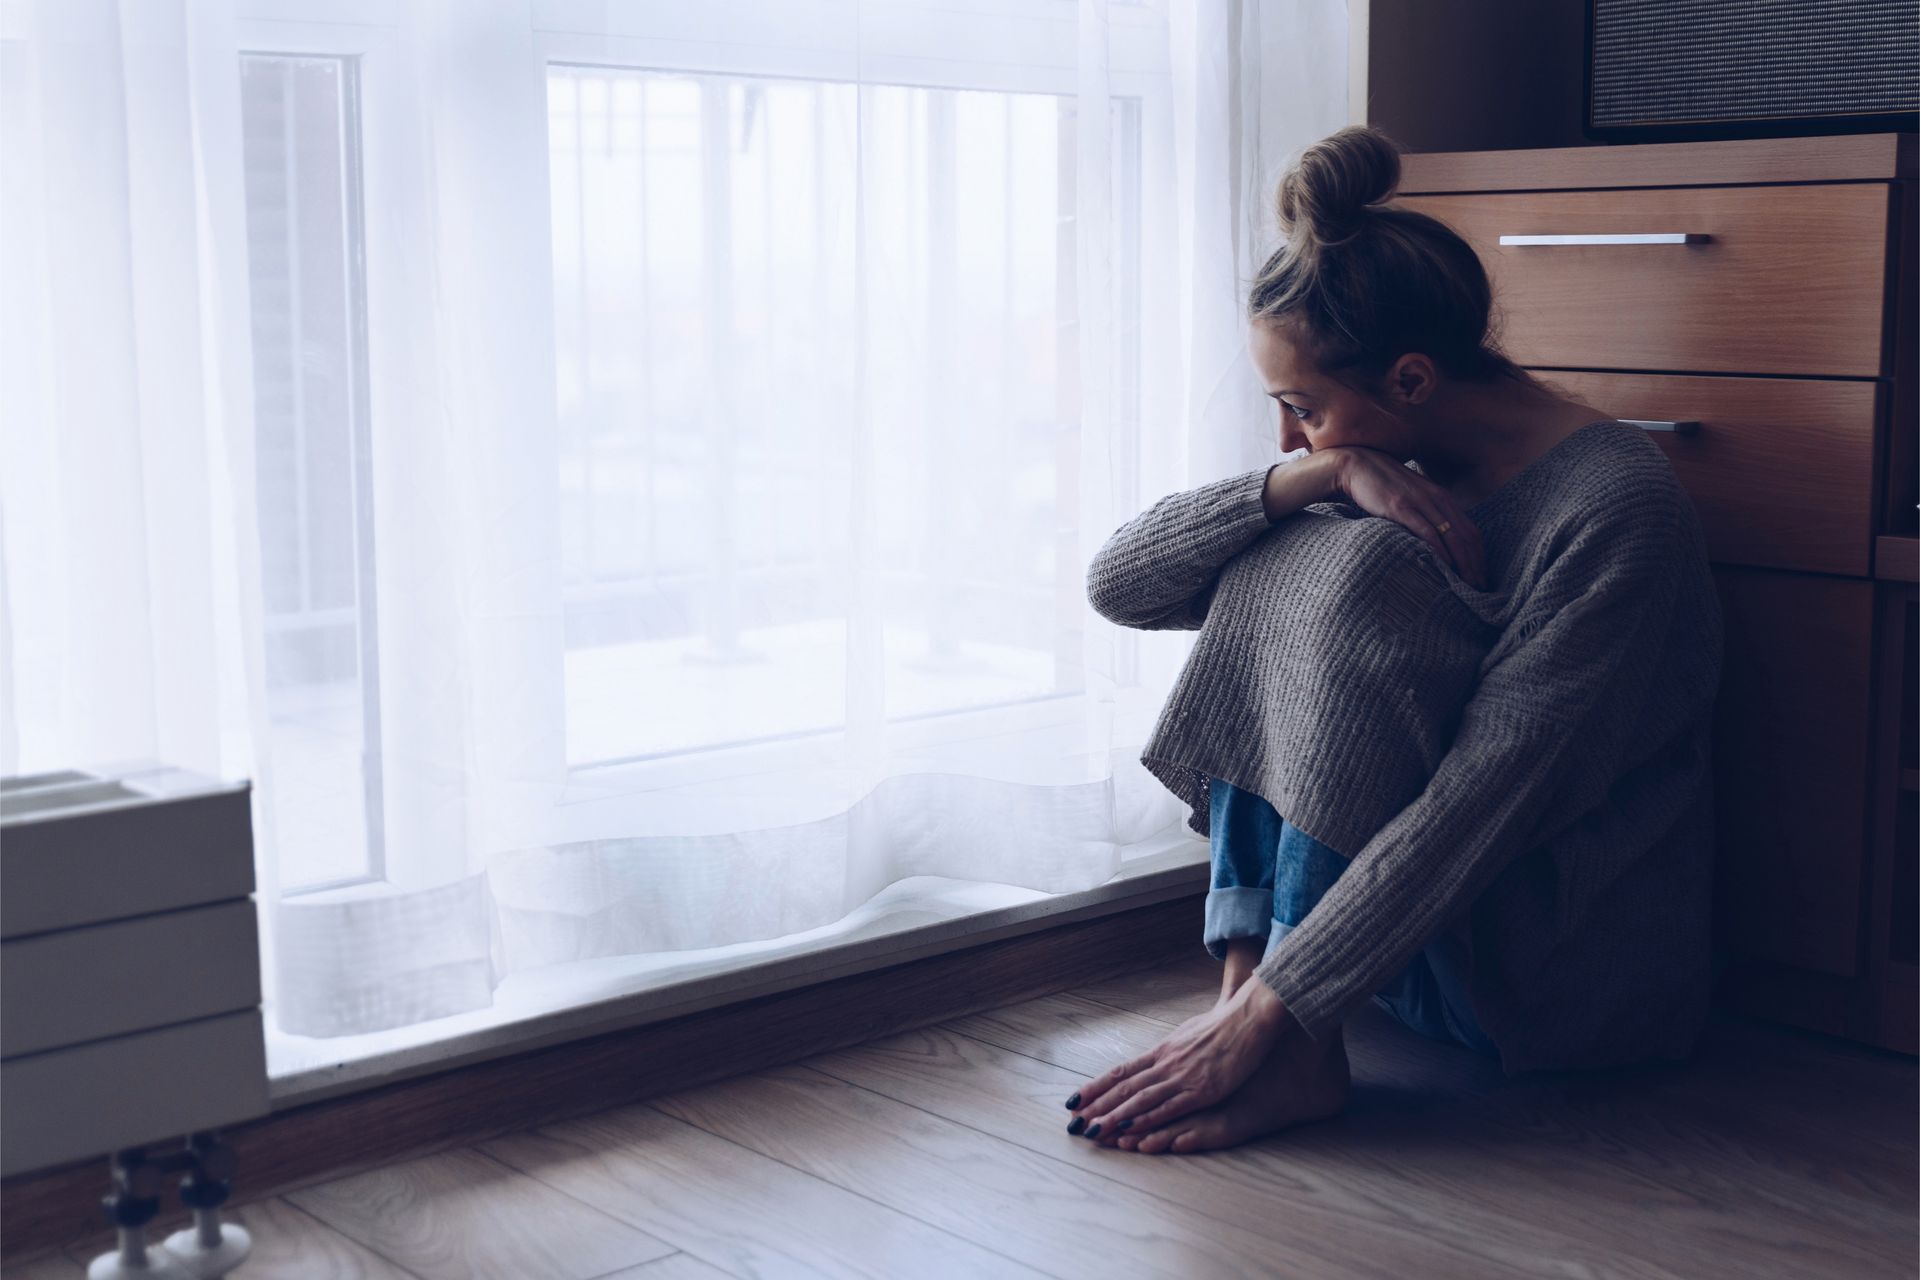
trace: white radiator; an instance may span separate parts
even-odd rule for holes
[[[153,762],[0,779],[0,1097],[0,1175],[9,1175],[222,1127],[268,1113],[269,1103],[263,1039],[249,783],[220,781]]]

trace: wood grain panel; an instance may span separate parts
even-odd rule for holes
[[[1167,1202],[1100,1177],[1098,1156],[1065,1132],[1066,1114],[1060,1107],[1033,1106],[1033,1120],[1059,1130],[1057,1159],[799,1065],[654,1099],[649,1106],[1012,1258],[1061,1280],[1111,1280],[1114,1256],[1125,1256],[1128,1274],[1199,1278],[1255,1276],[1272,1265],[1277,1243],[1256,1227],[1173,1214]],[[1286,1251],[1300,1262],[1356,1261],[1336,1241],[1290,1242]],[[1372,1269],[1362,1260],[1353,1272],[1400,1280],[1397,1269]],[[1302,1242],[1314,1251],[1302,1256],[1292,1246]]]
[[[1920,191],[1912,181],[1893,185],[1893,224],[1889,227],[1892,279],[1888,333],[1892,349],[1882,357],[1892,370],[1891,405],[1882,473],[1884,500],[1879,532],[1909,536],[1920,534],[1920,206]]]
[[[1910,583],[1920,582],[1920,539],[1906,536],[1883,535],[1877,539],[1875,558],[1875,577],[1881,580]]]
[[[1889,1047],[1908,1054],[1915,1053],[1920,1040],[1920,984],[1890,981],[1881,987],[1879,993],[1881,1006],[1875,1031],[1877,1039]]]
[[[1882,366],[1890,192],[1887,184],[1838,184],[1800,187],[1663,188],[1622,195],[1595,191],[1405,197],[1396,203],[1445,221],[1475,249],[1492,280],[1506,352],[1523,365],[1591,369],[1871,377],[1892,373]],[[1712,241],[1702,244],[1501,246],[1501,234],[1704,232]]]
[[[1920,739],[1920,689],[1913,686],[1920,590],[1912,583],[1881,583],[1876,589],[1876,644],[1872,736],[1870,886],[1867,931],[1867,994],[1858,1032],[1880,1044],[1909,1053],[1917,1052],[1914,958],[1896,954],[1920,932],[1920,906],[1914,899],[1912,870],[1916,857],[1911,819],[1916,796],[1903,786],[1903,747]]]
[[[298,1276],[305,1280],[410,1280],[410,1273],[287,1202],[276,1198],[241,1207],[223,1215],[248,1230],[253,1244],[247,1263],[234,1274],[242,1279],[253,1274],[261,1277]]]
[[[1348,1023],[1356,1087],[1347,1113],[1224,1152],[1184,1158],[1092,1149],[1089,1166],[1195,1212],[1273,1232],[1301,1228],[1347,1243],[1361,1264],[1397,1239],[1427,1240],[1430,1253],[1407,1274],[1429,1275],[1464,1268],[1484,1274],[1735,1277],[1763,1274],[1898,1276],[1906,1262],[1911,1177],[1884,1200],[1810,1194],[1818,1180],[1799,1173],[1764,1174],[1726,1135],[1689,1124],[1674,1107],[1635,1108],[1633,1097],[1668,1071],[1543,1074],[1492,1084],[1480,1103],[1418,1073],[1376,1070],[1375,1041],[1394,1039],[1447,1076],[1454,1062],[1477,1058],[1471,1051],[1419,1037],[1370,1007]],[[1059,1104],[1061,1091],[1164,1038],[1166,1028],[1060,995],[994,1014],[1004,1035],[1024,1021],[1032,1035],[1024,1054],[949,1033],[982,1017],[824,1056],[808,1066],[1039,1151],[1060,1149],[1033,1114]],[[1299,1275],[1344,1275],[1355,1263],[1329,1268],[1300,1255]],[[1057,1010],[1063,1026],[1045,1027],[1047,1010]]]
[[[1223,964],[1204,954],[1116,976],[1078,986],[1073,993],[1078,997],[1154,1018],[1176,1026],[1212,1006],[1218,999],[1223,977]]]
[[[411,1274],[307,1213],[276,1197],[222,1214],[247,1230],[253,1243],[249,1258],[235,1276],[300,1277],[304,1280],[411,1280]]]
[[[1371,1195],[1361,1168],[1384,1168],[1395,1160],[1379,1133],[1356,1134],[1349,1115],[1298,1127],[1268,1143],[1194,1156],[1149,1156],[1103,1148],[1065,1133],[1064,1096],[1085,1081],[1087,1072],[941,1028],[931,1028],[814,1059],[806,1066],[1057,1160],[1066,1161],[1169,1203],[1173,1213],[1244,1226],[1268,1236],[1279,1270],[1305,1276],[1393,1274],[1436,1278],[1588,1273],[1595,1258],[1548,1232],[1486,1221],[1472,1206],[1453,1205],[1445,1215],[1432,1215],[1416,1200]],[[1160,1024],[1114,1022],[1134,1015],[1106,1010],[1097,1038],[1114,1056],[1102,1056],[1102,1071],[1122,1053],[1150,1047],[1166,1034]],[[1465,1177],[1472,1158],[1462,1152],[1459,1162],[1446,1177]],[[1429,1135],[1412,1135],[1407,1151],[1430,1150]],[[1432,1172],[1403,1163],[1400,1175],[1412,1181]]]
[[[1620,1135],[1666,1133],[1678,1150],[1707,1152],[1731,1134],[1762,1131],[1750,1114],[1756,1103],[1764,1110],[1807,1071],[1806,1061],[1781,1071],[1751,1049],[1770,1040],[1715,1026],[1694,1061],[1625,1073],[1540,1073],[1510,1081],[1492,1060],[1416,1034],[1372,1005],[1349,1021],[1347,1038],[1357,1084],[1377,1079],[1480,1118],[1495,1137],[1525,1109],[1551,1102],[1598,1127],[1611,1122]],[[1840,1219],[1860,1212],[1862,1202],[1883,1212],[1904,1203],[1916,1187],[1911,1134],[1883,1143],[1888,1116],[1912,1111],[1911,1074],[1824,1057],[1821,1064],[1859,1089],[1860,1097],[1809,1107],[1838,1140],[1825,1142],[1818,1133],[1796,1131],[1766,1162],[1735,1174],[1751,1199],[1771,1199],[1799,1208],[1816,1199]],[[1138,1027],[1109,1013],[1092,1014],[1077,994],[1061,994],[948,1024],[947,1028],[1054,1062],[1061,1057],[1090,1076],[1141,1050],[1131,1041]],[[1633,1185],[1680,1157],[1672,1153],[1656,1156],[1621,1144],[1582,1157],[1596,1181]],[[1739,1109],[1704,1107],[1696,1082],[1739,1100]],[[1710,1160],[1707,1174],[1688,1166],[1685,1185],[1697,1187],[1729,1170]],[[1504,1149],[1488,1156],[1493,1168],[1515,1157]],[[1508,1203],[1501,1208],[1524,1215],[1524,1205]],[[1590,1114],[1602,1096],[1605,1115]]]
[[[1402,193],[1653,187],[1911,179],[1916,173],[1916,135],[1910,131],[1840,136],[1425,153],[1402,156]]]
[[[1884,392],[1877,382],[1543,371],[1541,375],[1583,401],[1621,418],[1648,421],[1696,420],[1702,426],[1690,437],[1653,429],[1647,432],[1666,454],[1701,518],[1710,557],[1716,562],[1859,576],[1869,574],[1874,540],[1871,502],[1875,431]]]
[[[730,1274],[683,1252],[608,1275],[604,1280],[729,1280]]]
[[[1916,1246],[1915,1071],[1910,1058],[1716,1012],[1690,1061],[1629,1070],[1503,1075],[1491,1059],[1417,1035],[1370,1005],[1346,1024],[1356,1088],[1346,1114],[1201,1157],[1138,1156],[1065,1134],[1061,1094],[1120,1056],[1135,1056],[1216,998],[1219,965],[1191,953],[1175,962],[720,1082],[489,1145],[514,1149],[555,1186],[459,1173],[449,1194],[487,1199],[483,1231],[538,1232],[560,1240],[584,1205],[555,1195],[589,1201],[677,1250],[606,1274],[603,1280],[704,1280],[771,1275],[1033,1275],[1099,1272],[1104,1280],[1199,1275],[1563,1277],[1713,1280],[1733,1276],[1909,1277]],[[238,1210],[258,1241],[244,1275],[397,1276],[409,1273],[283,1201]],[[404,1240],[463,1232],[466,1217],[430,1194],[423,1228],[406,1183],[390,1202],[363,1177],[349,1203]],[[555,1270],[509,1242],[473,1263],[459,1249],[483,1250],[487,1238],[446,1247],[444,1270],[483,1274],[494,1258],[544,1277]],[[48,1280],[79,1272],[54,1258]]]
[[[532,1275],[548,1280],[594,1280],[610,1271],[672,1254],[673,1246],[474,1151],[464,1150],[433,1156],[304,1189],[284,1197],[289,1203],[425,1280],[521,1280]]]
[[[1749,1146],[1811,1181],[1881,1203],[1897,1205],[1912,1200],[1916,1182],[1914,1130],[1907,1117],[1919,1117],[1912,1063],[1875,1049],[1783,1030],[1774,1024],[1722,1010],[1710,1017],[1693,1059],[1682,1068],[1632,1072],[1620,1078],[1651,1105],[1752,1137]],[[1347,1041],[1357,1078],[1394,1079],[1405,1089],[1437,1095],[1479,1097],[1507,1091],[1508,1080],[1495,1064],[1476,1055],[1441,1051],[1370,1006],[1348,1023]],[[1174,1028],[1215,1000],[1220,965],[1204,957],[1200,965],[1185,964],[1120,976],[1051,999],[1058,1006],[1082,999],[1137,1013]],[[1033,1019],[996,1011],[948,1024],[982,1040],[1046,1056]],[[1818,1078],[1825,1087],[1808,1094],[1804,1082]],[[1798,1099],[1793,1106],[1778,1105],[1785,1096]]]
[[[232,1274],[240,1280],[250,1277],[298,1277],[302,1280],[413,1280],[410,1273],[278,1197],[236,1207],[223,1208],[222,1218],[246,1229],[252,1241],[247,1261]],[[71,1246],[66,1253],[78,1266],[117,1246],[113,1232],[104,1229],[87,1241]],[[173,1231],[149,1229],[148,1239],[158,1243]]]
[[[82,1264],[61,1252],[55,1252],[32,1259],[13,1263],[0,1269],[0,1280],[85,1280],[86,1270]]]
[[[806,1056],[816,1052],[1191,955],[1200,936],[1206,873],[1203,865],[1193,870],[1199,896],[1187,896],[708,1010],[671,1020],[417,1078],[288,1110],[224,1131],[239,1161],[234,1195],[243,1203],[321,1180],[368,1169]],[[25,1255],[95,1233],[108,1169],[105,1160],[89,1160],[0,1182],[0,1214],[8,1226],[0,1241],[9,1256]],[[169,1201],[157,1223],[170,1231],[189,1219]]]
[[[483,1150],[568,1195],[631,1224],[720,1269],[740,1276],[916,1278],[1004,1276],[1040,1280],[1044,1275],[1001,1253],[990,1250],[644,1106],[633,1106],[486,1143]]]
[[[1866,830],[1866,791],[1874,584],[1869,580],[1839,580],[1718,566],[1713,569],[1722,609],[1725,649],[1714,731],[1716,826],[1716,930],[1741,961],[1777,961],[1847,978],[1859,974]]]
[[[1751,1112],[1792,1091],[1791,1078],[1807,1078],[1807,1060],[1781,1071],[1764,1049],[1778,1039],[1715,1026],[1692,1062],[1605,1073],[1559,1072],[1507,1079],[1489,1059],[1414,1033],[1370,1005],[1347,1025],[1357,1084],[1386,1083],[1443,1111],[1487,1145],[1477,1161],[1491,1183],[1522,1189],[1487,1200],[1487,1211],[1525,1221],[1552,1220],[1566,1251],[1582,1240],[1633,1259],[1682,1259],[1698,1233],[1695,1210],[1757,1214],[1769,1222],[1749,1229],[1744,1265],[1760,1275],[1793,1264],[1804,1251],[1826,1256],[1815,1268],[1845,1275],[1872,1256],[1888,1260],[1916,1188],[1912,1134],[1901,1133],[1883,1152],[1863,1134],[1893,1116],[1913,1114],[1912,1074],[1879,1060],[1856,1069],[1846,1060],[1815,1059],[1862,1091],[1860,1101],[1819,1106],[1817,1119],[1845,1137],[1823,1144],[1802,1133],[1774,1148]],[[1089,1047],[1078,1066],[1099,1071],[1107,1056],[1091,1043],[1057,1036],[1046,1024],[1051,1020],[1086,1027],[1076,995],[1062,994],[948,1024],[961,1031],[993,1018],[1000,1033],[1025,1032],[1030,1050]],[[1579,1173],[1536,1164],[1522,1133],[1537,1133],[1536,1120],[1555,1115],[1561,1139],[1581,1151]],[[1624,1243],[1609,1225],[1663,1198],[1659,1189],[1687,1201],[1688,1211],[1637,1215],[1633,1244]],[[1409,1151],[1391,1174],[1421,1185],[1438,1172],[1421,1169],[1422,1155]],[[1868,1235],[1881,1231],[1881,1244],[1856,1255],[1849,1222]],[[1723,1091],[1740,1099],[1740,1107],[1701,1107],[1701,1096]],[[1764,1159],[1728,1154],[1729,1145],[1748,1135]],[[1685,1274],[1704,1274],[1690,1258],[1676,1267]],[[1456,1193],[1464,1212],[1475,1198]],[[1123,1056],[1141,1051],[1127,1043]]]

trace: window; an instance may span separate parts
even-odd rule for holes
[[[1076,637],[1059,622],[1083,609],[1083,577],[1059,513],[1072,507],[1060,444],[1079,424],[1074,222],[1075,98],[1054,93],[931,88],[554,64],[548,79],[566,626],[567,755],[575,767],[832,731],[845,721],[848,601],[831,566],[871,554],[882,608],[889,719],[925,718],[1074,694],[1082,687]],[[1115,162],[1116,308],[1137,308],[1138,104],[1121,98],[1107,123]],[[885,504],[876,528],[849,528],[846,504],[830,499],[864,465],[881,493],[921,493],[934,472],[950,502]],[[1137,387],[1116,387],[1115,419],[1132,428]],[[857,440],[862,394],[873,438]]]
[[[379,679],[377,659],[356,62],[346,57],[251,53],[242,56],[241,94],[256,431],[256,463],[277,833],[286,885],[316,888],[382,876]]]

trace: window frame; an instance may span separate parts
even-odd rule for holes
[[[410,186],[394,177],[407,171],[383,125],[398,119],[395,96],[398,32],[388,24],[310,17],[331,12],[316,4],[269,4],[254,0],[234,23],[236,56],[338,58],[346,70],[346,201],[350,228],[349,265],[360,306],[351,317],[350,340],[356,370],[353,397],[355,447],[366,474],[355,473],[355,574],[364,591],[358,600],[363,747],[357,762],[364,796],[364,871],[357,875],[301,882],[283,887],[281,895],[288,898],[390,882],[382,759],[378,589],[373,482],[374,419],[381,402],[396,402],[379,388],[391,384],[393,359],[371,340],[379,330],[400,327],[399,318],[382,313],[401,302],[375,267],[398,259],[400,244],[380,229],[391,225],[367,216],[370,199],[404,201]]]
[[[669,0],[637,0],[615,7],[598,0],[533,0],[532,43],[539,76],[558,63],[634,71],[846,81],[922,88],[1078,94],[1078,59],[1045,58],[1046,38],[1077,29],[1079,0],[894,0],[863,11],[854,0],[711,0],[700,7],[704,32],[711,33],[713,14],[724,13],[740,40],[692,39],[663,34],[687,10]],[[381,0],[241,0],[234,31],[240,50],[355,58],[360,96],[365,326],[371,332],[427,333],[402,283],[410,235],[425,223],[426,197],[410,159],[420,145],[419,124],[404,110],[409,69],[400,20]],[[1123,741],[1143,740],[1160,705],[1138,685],[1137,636],[1120,636],[1117,688],[1045,695],[996,705],[890,720],[884,731],[890,749],[910,752],[1013,735],[1056,741],[1065,761],[1086,756],[1085,718],[1094,714]],[[842,727],[707,749],[558,766],[566,779],[561,808],[619,795],[771,771],[817,768],[854,749]],[[1172,92],[1166,64],[1165,0],[1113,1],[1109,9],[1108,93],[1135,101],[1139,120],[1164,117]],[[903,45],[884,20],[902,10],[951,16],[947,31],[965,34],[976,56],[956,59],[952,43],[920,32],[925,48]],[[406,383],[392,344],[369,343],[367,369],[371,417]],[[1135,496],[1138,462],[1129,457],[1119,478],[1129,500]],[[783,45],[767,43],[766,32],[790,25],[804,40]],[[1111,764],[1105,758],[1087,763],[1102,777]],[[821,743],[838,743],[842,750],[823,757]],[[303,886],[288,896],[341,886]],[[821,45],[837,32],[843,47]]]

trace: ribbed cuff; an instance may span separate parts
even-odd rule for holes
[[[1284,947],[1276,945],[1253,971],[1252,978],[1264,982],[1280,999],[1294,1022],[1314,1041],[1321,1041],[1338,1027],[1340,1020],[1329,1017],[1329,1011],[1315,1001],[1313,992],[1301,986],[1298,976],[1286,962]]]
[[[1272,469],[1270,465],[1206,485],[1214,519],[1207,526],[1211,533],[1233,543],[1248,541],[1273,525],[1266,515],[1264,496],[1267,478]]]

